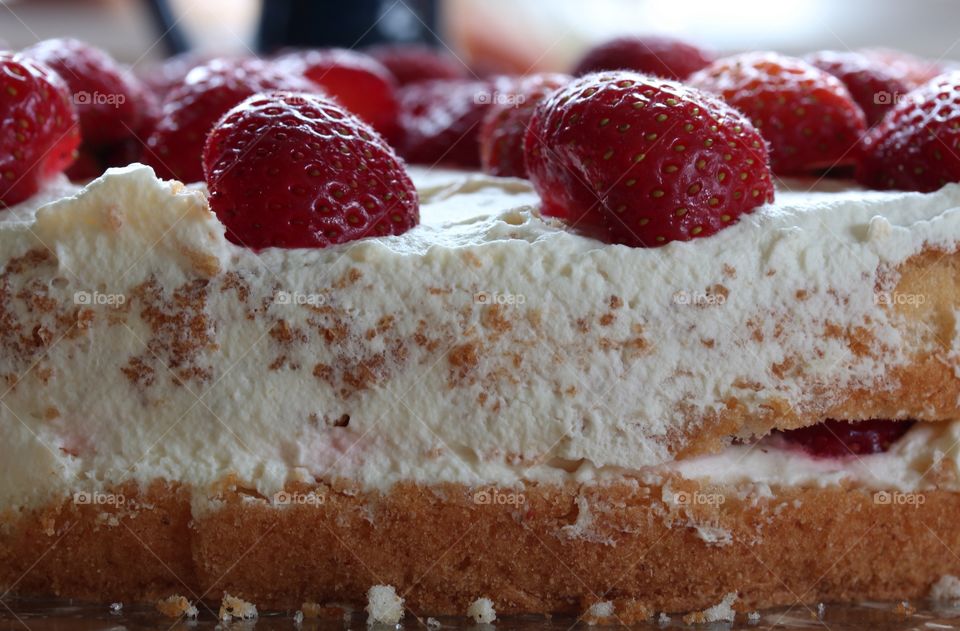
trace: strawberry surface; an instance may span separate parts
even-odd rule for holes
[[[542,213],[562,218],[572,225],[614,243],[647,247],[712,235],[762,204],[773,200],[774,193],[765,144],[747,118],[716,97],[675,82],[624,71],[587,75],[552,93],[536,107],[525,141],[526,163],[530,178],[542,198]]]
[[[156,123],[146,142],[144,161],[155,169],[159,177],[187,182],[201,181],[203,177],[201,155],[206,137],[216,121],[229,109],[247,97],[259,92],[274,90],[286,90],[321,93],[321,88],[304,77],[264,60],[248,58],[244,59],[216,59],[192,69],[180,84],[169,93],[164,101]]]
[[[873,454],[885,452],[910,429],[914,422],[908,421],[874,420],[856,421],[827,420],[819,424],[803,428],[782,432],[782,436],[789,442],[799,445],[808,453],[817,457],[832,458]]]
[[[758,52],[742,54],[720,59],[689,77],[689,83],[698,88],[718,94],[730,104],[745,113],[769,143],[772,168],[777,174],[804,174],[820,169],[836,168],[856,164],[859,142],[866,128],[865,116],[841,81],[832,75],[802,60],[773,53]]]
[[[573,74],[578,76],[592,72],[624,69],[671,79],[683,80],[696,71],[708,65],[713,59],[711,54],[692,44],[674,38],[658,36],[628,36],[611,40],[598,45],[588,51],[574,69]]]
[[[0,51],[0,150],[0,207],[13,205],[25,200],[37,192],[45,181],[69,167],[75,159],[80,140],[79,120],[66,82],[48,66],[27,56]]]
[[[388,140],[395,141],[398,130],[398,104],[395,92],[396,83],[390,71],[371,56],[347,49],[315,49],[289,53],[277,59],[279,64],[293,72],[301,74],[322,88],[326,94],[334,98],[350,111],[371,125]]]
[[[572,79],[569,75],[553,73],[546,73],[527,76],[519,80],[511,97],[491,105],[484,117],[479,133],[480,153],[482,168],[488,174],[500,176],[526,177],[523,146],[525,136],[533,112],[540,101],[555,90],[567,84]]]
[[[226,227],[229,241],[255,249],[270,247],[325,247],[365,237],[403,234],[419,222],[418,195],[400,159],[375,131],[334,101],[314,94],[283,92],[253,95],[230,110],[216,125],[206,141],[203,160],[211,207]]]
[[[936,78],[906,95],[865,138],[862,158],[857,171],[857,179],[863,184],[872,188],[905,190],[927,192],[936,190],[948,183],[960,181],[960,70]]]

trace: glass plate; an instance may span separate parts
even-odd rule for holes
[[[114,614],[108,606],[83,604],[60,600],[8,599],[0,602],[0,628],[4,631],[16,629],[31,631],[194,631],[235,629],[241,631],[303,630],[366,629],[365,613],[355,612],[348,625],[342,620],[307,619],[298,625],[291,614],[265,614],[256,620],[222,623],[215,618],[216,605],[211,603],[209,610],[202,607],[197,620],[166,618],[147,605],[129,606]],[[917,602],[915,611],[906,613],[894,603],[865,603],[857,605],[826,605],[819,616],[816,607],[798,606],[766,610],[758,621],[750,622],[740,613],[736,622],[688,626],[676,615],[669,623],[647,622],[630,626],[634,629],[657,631],[668,629],[701,629],[713,631],[739,629],[752,631],[762,629],[803,629],[892,631],[954,629],[960,628],[960,606],[936,606]],[[538,631],[569,631],[574,625],[585,628],[585,624],[569,617],[509,616],[490,625],[477,625],[464,618],[440,617],[442,628],[451,629]],[[408,612],[401,627],[423,629],[427,626]],[[381,630],[390,627],[378,625]]]

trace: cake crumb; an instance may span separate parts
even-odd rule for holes
[[[121,614],[123,607],[123,602],[115,602],[109,605],[109,609],[112,614]]]
[[[585,621],[589,626],[610,624],[614,615],[615,607],[613,601],[600,601],[591,605],[584,615]]]
[[[195,619],[198,615],[198,610],[186,597],[179,595],[171,595],[169,598],[159,600],[156,604],[156,610],[165,616],[172,618],[178,618],[182,616]],[[111,611],[118,613],[120,609],[114,610],[114,605],[111,605]]]
[[[482,597],[475,600],[467,609],[467,616],[471,618],[478,624],[490,624],[496,620],[496,613],[491,599]]]
[[[255,619],[259,616],[255,605],[242,599],[224,594],[219,612],[219,619],[228,622],[235,618],[245,620]]]
[[[902,601],[897,603],[893,610],[895,614],[899,616],[906,617],[910,616],[916,612],[916,608],[910,605],[909,601]]]
[[[375,585],[369,589],[367,595],[368,603],[366,609],[368,614],[367,625],[380,624],[398,625],[403,616],[404,612],[403,604],[404,600],[398,596],[393,586],[387,585]]]
[[[293,617],[294,624],[298,626],[302,624],[304,619],[304,614],[302,610],[298,610]]]
[[[426,626],[430,629],[438,629],[442,626],[440,622],[436,619],[429,616],[426,620]]]
[[[730,592],[724,596],[720,603],[699,612],[693,612],[684,616],[683,621],[687,624],[700,624],[716,622],[732,622],[735,617],[735,612],[732,608],[732,604],[734,603],[738,596],[736,592]]]
[[[758,611],[748,612],[747,617],[748,623],[755,624],[759,622],[761,618],[761,614]]]
[[[946,574],[942,576],[938,581],[931,586],[928,597],[931,601],[946,602],[953,602],[960,601],[960,579],[953,575]]]
[[[671,617],[665,613],[661,612],[658,617],[658,624],[663,625],[668,625],[671,621]]]

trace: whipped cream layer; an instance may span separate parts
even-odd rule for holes
[[[0,214],[0,393],[0,507],[41,503],[75,490],[158,478],[182,481],[204,492],[228,476],[269,498],[287,482],[346,477],[367,488],[385,488],[399,480],[477,484],[594,478],[604,471],[634,471],[671,462],[677,435],[734,397],[750,411],[776,396],[795,405],[810,405],[805,392],[814,385],[884,388],[884,369],[906,360],[910,346],[895,327],[896,311],[876,299],[874,278],[928,246],[952,250],[960,236],[960,185],[951,185],[932,195],[860,191],[789,193],[713,237],[649,250],[605,245],[537,214],[538,198],[525,181],[411,169],[421,195],[423,224],[401,236],[368,239],[322,250],[267,250],[257,253],[229,244],[201,189],[157,180],[150,168],[136,165],[111,171],[79,191],[59,181],[37,199]],[[843,337],[822,335],[827,322],[844,330],[868,324],[880,354],[857,354]],[[775,367],[797,354],[807,359],[802,378],[781,378]]]

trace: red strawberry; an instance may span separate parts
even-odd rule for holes
[[[259,59],[217,59],[191,70],[180,85],[172,90],[164,101],[159,119],[148,138],[144,159],[163,178],[191,182],[203,180],[201,154],[206,136],[217,120],[229,109],[247,97],[256,93],[274,90],[287,90],[305,92],[321,92],[320,88],[301,76]]]
[[[42,41],[24,50],[23,54],[44,63],[56,71],[67,84],[79,115],[82,139],[87,145],[94,147],[118,141],[130,136],[141,126],[147,107],[147,88],[128,70],[120,66],[109,54],[98,48],[74,39],[65,38]]]
[[[409,162],[428,164],[443,163],[457,166],[473,168],[480,166],[478,136],[483,117],[493,101],[507,93],[499,90],[505,86],[506,81],[438,80],[409,85],[399,90],[401,131],[400,152]]]
[[[0,154],[0,207],[13,205],[25,200],[37,192],[44,181],[66,169],[74,161],[80,141],[80,132],[77,113],[72,103],[68,86],[59,75],[47,66],[26,56],[0,51]]]
[[[523,142],[534,110],[540,101],[555,90],[567,84],[572,79],[568,75],[551,73],[526,76],[518,82],[513,94],[491,105],[484,117],[479,136],[481,162],[483,170],[491,175],[525,177],[527,172],[524,162]]]
[[[72,182],[85,182],[95,178],[102,174],[105,168],[102,162],[102,158],[93,148],[85,147],[81,145],[77,152],[76,160],[64,172]]]
[[[674,38],[658,36],[628,36],[611,40],[591,48],[579,62],[572,74],[579,76],[592,72],[623,69],[673,79],[683,80],[696,71],[708,65],[713,59],[712,55],[696,46]]]
[[[369,48],[365,52],[375,58],[391,72],[400,86],[435,79],[458,79],[467,77],[466,66],[451,55],[442,53],[427,46],[407,44],[397,44],[395,45],[382,45]]]
[[[171,90],[182,83],[189,72],[194,68],[209,62],[216,58],[206,54],[200,54],[193,50],[170,57],[158,62],[144,63],[137,67],[137,74],[142,83],[155,95],[162,98]]]
[[[925,85],[907,94],[865,138],[863,154],[856,178],[867,187],[882,189],[895,189],[928,192],[938,189],[947,183],[960,181],[960,81],[960,70],[936,78]]]
[[[938,61],[922,58],[899,50],[883,48],[866,48],[858,52],[882,66],[892,75],[903,82],[910,88],[917,87],[929,81],[948,70],[946,66]]]
[[[210,206],[226,226],[229,241],[255,249],[270,247],[324,247],[365,237],[402,234],[419,223],[418,195],[403,165],[390,147],[369,127],[332,100],[305,93],[277,92],[252,96],[230,110],[211,131],[202,155],[210,197]]]
[[[859,53],[848,52],[822,51],[806,56],[806,61],[840,79],[847,88],[854,100],[862,108],[869,126],[876,124],[901,96],[910,90],[906,83],[897,78],[880,64]]]
[[[886,452],[891,446],[909,430],[914,422],[883,420],[850,421],[828,420],[819,424],[803,428],[782,432],[782,436],[788,441],[799,445],[810,454],[819,457],[841,457],[855,455],[866,455]]]
[[[537,106],[525,141],[526,163],[532,183],[542,198],[542,212],[601,233],[611,242],[644,247],[708,236],[736,222],[740,216],[773,199],[774,192],[765,144],[747,118],[716,97],[675,82],[624,71],[587,75],[556,91]]]
[[[277,59],[277,63],[295,73],[300,74],[323,88],[325,92],[367,123],[389,140],[395,140],[398,130],[398,106],[395,92],[396,84],[389,70],[369,55],[346,49],[323,49],[292,52]]]
[[[844,166],[856,163],[858,143],[866,127],[865,116],[839,79],[801,60],[772,53],[746,53],[719,60],[688,78],[691,85],[720,95],[730,104],[746,114],[770,145],[771,160],[774,172],[781,174],[801,174],[818,169]]]

